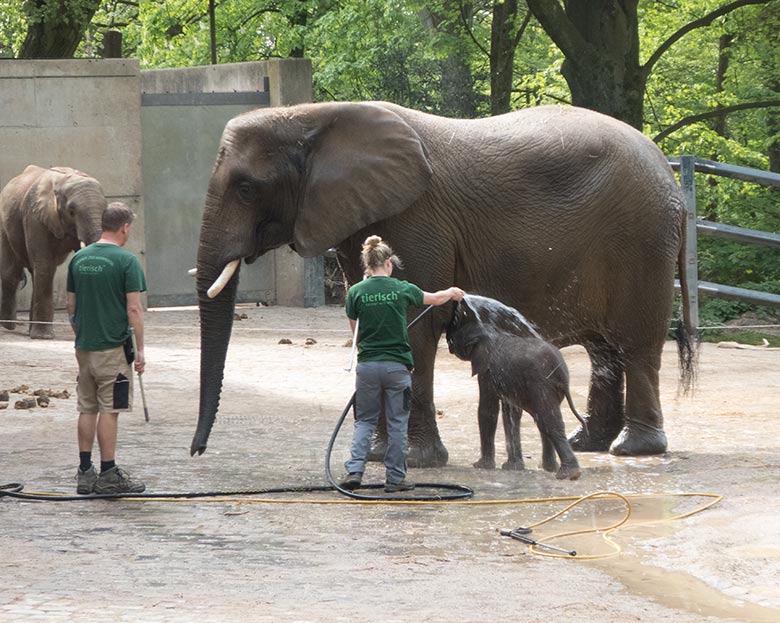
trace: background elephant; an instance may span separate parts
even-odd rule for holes
[[[0,193],[0,280],[2,287],[2,301],[0,305],[0,318],[11,321],[2,323],[5,328],[13,330],[15,326],[17,290],[25,268],[31,273],[33,290],[30,314],[30,321],[51,322],[53,318],[53,281],[57,266],[64,262],[69,252],[80,249],[80,242],[87,244],[97,241],[102,233],[101,218],[108,203],[98,181],[84,173],[65,167],[44,168],[30,164],[21,174],[10,180]],[[52,325],[31,323],[29,333],[32,338],[53,338]]]
[[[524,469],[520,437],[520,418],[524,410],[531,414],[540,432],[542,444],[542,464],[545,471],[555,472],[558,479],[578,479],[581,474],[580,466],[567,440],[560,405],[565,397],[573,413],[587,429],[586,424],[575,408],[569,390],[569,373],[561,352],[542,338],[526,330],[519,335],[511,327],[503,328],[493,320],[492,309],[501,309],[502,314],[510,314],[515,310],[507,309],[499,302],[489,298],[469,295],[456,304],[452,319],[447,328],[446,339],[451,353],[472,364],[472,375],[478,375],[480,394],[501,402],[508,459],[502,469]],[[484,468],[495,468],[495,436],[497,424],[497,411],[490,414],[479,411],[478,418],[481,446],[481,457],[473,466]],[[555,455],[560,458],[560,469]]]
[[[433,292],[454,283],[471,292],[494,297],[519,310],[556,346],[583,343],[594,363],[587,411],[590,434],[574,433],[575,450],[610,450],[617,454],[653,454],[667,449],[657,383],[662,347],[668,332],[674,291],[674,271],[685,242],[684,202],[667,159],[651,141],[624,123],[588,110],[562,106],[540,107],[479,120],[460,120],[437,117],[386,103],[325,103],[254,111],[234,118],[225,127],[207,194],[198,250],[197,276],[201,321],[201,376],[199,420],[190,452],[204,452],[217,411],[233,317],[237,275],[231,273],[243,258],[248,263],[270,250],[289,243],[302,256],[315,256],[334,246],[350,283],[360,280],[359,245],[371,233],[388,240],[406,265],[397,275]],[[433,368],[437,344],[452,310],[437,308],[409,333],[415,358],[414,393],[409,432],[411,466],[446,465],[448,455],[438,433],[433,400]]]

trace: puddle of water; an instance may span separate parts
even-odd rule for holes
[[[713,617],[728,618],[748,623],[776,623],[780,617],[778,610],[764,607],[737,599],[712,588],[702,581],[683,572],[672,572],[649,565],[640,558],[623,555],[591,563],[621,582],[631,592],[648,597],[666,607],[697,613],[704,617]]]

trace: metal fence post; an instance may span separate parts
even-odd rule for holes
[[[695,175],[695,156],[686,155],[680,157],[680,181],[686,207],[687,231],[685,266],[679,268],[686,271],[686,280],[691,319],[694,324],[694,328],[698,328],[699,322],[698,279],[697,250],[697,225]]]

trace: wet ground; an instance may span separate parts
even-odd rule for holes
[[[665,351],[661,393],[671,451],[660,457],[618,458],[603,454],[579,454],[584,476],[577,482],[561,482],[539,469],[539,437],[527,416],[522,427],[526,472],[477,471],[476,383],[466,364],[451,357],[441,344],[435,388],[440,430],[451,456],[447,468],[410,471],[416,481],[461,483],[475,489],[475,504],[439,505],[353,504],[334,492],[278,495],[273,500],[24,502],[1,498],[0,621],[419,621],[440,622],[501,621],[733,621],[780,621],[780,524],[777,493],[780,476],[779,351],[723,349],[706,343],[701,353],[699,391],[692,397],[677,396],[676,354],[671,343]],[[197,312],[189,310],[147,312],[147,370],[144,381],[151,421],[145,424],[137,383],[135,413],[121,416],[118,462],[145,480],[150,492],[222,491],[325,484],[324,455],[331,432],[352,391],[353,377],[343,370],[348,364],[348,324],[337,307],[312,310],[248,307],[234,328],[219,419],[205,455],[190,459],[189,446],[196,421],[199,362]],[[77,462],[75,398],[53,399],[49,409],[15,410],[18,394],[0,414],[0,482],[24,482],[25,490],[72,493]],[[496,531],[536,522],[565,507],[567,501],[526,501],[581,496],[604,489],[632,495],[629,523],[611,535],[621,553],[600,559],[541,557]],[[55,341],[37,341],[0,329],[0,390],[23,385],[75,392],[75,363],[68,327],[58,326]],[[612,525],[625,515],[625,504],[614,499],[582,505],[534,532],[535,537]],[[589,366],[583,350],[565,349],[575,403],[584,410]],[[614,552],[599,534],[553,540],[586,556]],[[724,495],[717,506],[685,519],[673,518],[710,502],[711,498],[670,495],[691,492]],[[332,469],[339,476],[351,433],[346,429],[337,440]],[[376,465],[365,479],[380,482],[383,471]],[[503,439],[498,440],[497,464],[503,462]],[[576,420],[565,410],[568,429]]]

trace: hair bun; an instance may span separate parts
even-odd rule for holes
[[[377,235],[372,235],[367,238],[364,242],[364,246],[375,247],[382,243],[382,238]]]

